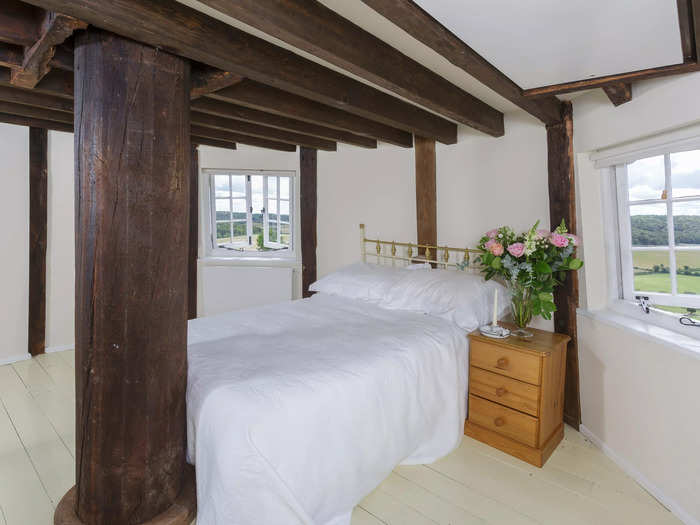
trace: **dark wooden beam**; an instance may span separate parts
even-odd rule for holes
[[[623,83],[630,83],[635,81],[700,71],[700,65],[695,62],[685,62],[687,63],[666,66],[588,79],[546,86],[524,90],[523,93],[526,97],[540,97],[580,91],[603,87]]]
[[[191,114],[191,123],[210,128],[241,133],[251,136],[283,142],[294,145],[301,145],[306,147],[318,149],[326,151],[336,151],[336,143],[328,140],[260,125],[238,120],[201,113],[194,111]]]
[[[43,14],[42,10],[18,0],[3,0],[0,12],[0,41],[22,46],[30,46],[34,44],[39,37],[40,25],[40,19]]]
[[[5,113],[0,113],[0,122],[22,126],[33,127],[73,133],[73,125],[57,122],[38,119]]]
[[[73,71],[73,49],[65,44],[55,47],[54,54],[50,61],[50,66],[53,68],[57,68],[66,71]]]
[[[243,106],[316,124],[378,139],[382,141],[405,147],[412,147],[412,135],[405,131],[319,103],[309,99],[249,80],[245,80],[234,86],[214,93],[210,97],[228,102],[233,102]]]
[[[570,233],[575,233],[577,229],[574,169],[572,105],[566,101],[564,117],[560,123],[547,126],[548,169],[550,212],[550,224],[553,229],[564,219]],[[564,421],[578,430],[581,420],[577,334],[577,320],[576,315],[579,299],[578,274],[573,272],[568,272],[564,283],[555,289],[554,298],[557,309],[554,315],[555,332],[568,334],[572,338],[567,346],[566,366]]]
[[[615,107],[632,100],[632,85],[629,83],[620,83],[604,86],[603,90]]]
[[[504,126],[502,113],[464,91],[383,41],[349,21],[316,0],[238,0],[234,2],[227,0],[203,0],[204,4],[307,52],[448,118],[477,129],[486,130]]]
[[[281,151],[291,152],[296,151],[296,145],[270,140],[264,139],[243,134],[213,128],[209,128],[199,125],[191,125],[191,134],[194,136],[213,139],[225,142],[237,143]]]
[[[18,68],[22,66],[24,54],[24,50],[21,46],[0,42],[0,66],[8,68]]]
[[[309,287],[317,278],[317,150],[308,148],[300,147],[300,209],[301,231],[302,279],[302,294],[305,298],[310,296],[314,293],[309,291]]]
[[[677,6],[681,39],[681,43],[684,61],[697,61],[698,56],[696,47],[694,11],[694,3],[698,0],[677,0]]]
[[[435,140],[415,136],[415,162],[416,196],[417,232],[417,243],[422,244],[437,245],[437,240],[436,163]],[[418,250],[422,254],[425,250]]]
[[[56,46],[62,43],[77,30],[86,28],[87,24],[72,17],[52,12],[46,12],[41,23],[40,37],[32,46],[25,48],[23,62],[21,68],[12,69],[11,80],[12,84],[27,88],[34,88],[50,69],[50,62],[54,55]]]
[[[0,112],[35,119],[73,125],[73,116],[68,113],[60,111],[54,111],[42,108],[20,104],[11,103],[0,100]]]
[[[196,143],[192,143],[190,157],[189,184],[189,226],[188,249],[188,319],[195,319],[197,316],[197,290],[198,268],[199,224],[199,151]]]
[[[243,79],[241,76],[215,68],[201,64],[193,65],[191,87],[190,95],[192,100],[227,87],[234,85]]]
[[[54,523],[186,524],[192,521],[196,504],[193,492],[187,488],[186,457],[187,317],[190,141],[189,136],[189,61],[111,34],[90,30],[77,36],[75,57],[76,71],[75,157],[76,198],[76,486],[58,503]],[[177,496],[184,493],[190,496],[183,503]]]
[[[232,142],[222,141],[214,139],[192,135],[191,140],[194,144],[203,145],[220,148],[233,150],[237,150],[236,144]]]
[[[412,36],[485,85],[546,124],[558,122],[561,117],[562,109],[560,101],[555,97],[551,96],[534,101],[523,96],[522,89],[510,79],[411,0],[361,0],[367,5]]]
[[[31,92],[42,93],[69,99],[73,99],[73,76],[70,72],[59,70],[51,70],[37,85]],[[11,82],[11,69],[0,66],[0,86],[16,87]]]
[[[433,138],[447,144],[457,142],[457,128],[456,124],[321,65],[176,2],[160,0],[76,0],[68,3],[63,0],[27,0],[32,4],[49,10],[66,14],[121,35],[177,54],[190,59],[264,83],[276,86],[286,91],[401,129]],[[496,136],[503,135],[503,118],[491,118],[475,124],[481,131]]]
[[[45,353],[46,319],[46,262],[47,240],[47,199],[48,133],[46,129],[31,127],[29,131],[29,294],[28,333],[28,352],[33,356]]]
[[[0,86],[0,101],[37,107],[55,111],[61,111],[72,115],[73,111],[73,101],[68,99],[57,97],[36,92],[33,90],[29,90]]]

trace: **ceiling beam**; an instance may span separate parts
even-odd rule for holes
[[[22,46],[31,46],[38,40],[40,33],[40,21],[42,14],[42,10],[17,0],[3,0],[0,12],[0,41]]]
[[[210,98],[202,98],[191,102],[192,110],[203,113],[255,123],[274,128],[310,135],[317,137],[367,148],[377,148],[377,140],[348,132],[265,112]]]
[[[700,70],[700,64],[693,62],[666,66],[588,79],[528,89],[523,92],[525,96],[534,98],[539,97],[561,94],[603,87],[623,83],[629,83],[635,81],[693,72]]]
[[[603,87],[603,90],[615,107],[632,100],[632,85],[629,83],[619,83],[606,86]]]
[[[448,118],[478,129],[490,128],[503,119],[502,113],[466,92],[322,4],[314,0],[203,0],[204,4],[307,52]]]
[[[193,135],[191,138],[192,143],[197,144],[227,149],[236,150],[237,148],[235,143],[228,142],[211,139],[208,138],[195,136]]]
[[[191,134],[194,136],[212,139],[225,142],[246,144],[247,145],[282,151],[292,152],[296,151],[296,145],[284,143],[277,141],[269,140],[237,133],[210,128],[193,124],[191,127]]]
[[[0,66],[8,68],[17,68],[22,66],[24,54],[24,50],[22,46],[0,42]]]
[[[535,101],[523,96],[522,89],[495,67],[411,0],[361,0],[367,5],[412,36],[430,48],[489,88],[546,124],[552,124],[560,121],[563,109],[560,101],[554,95]]]
[[[10,124],[31,127],[43,128],[47,129],[73,133],[73,125],[58,122],[42,120],[24,116],[6,113],[0,113],[0,122]]]
[[[158,0],[75,0],[69,3],[62,0],[26,0],[32,4],[53,11],[65,13],[101,28],[223,70],[238,74],[376,121],[449,144],[457,142],[457,127],[454,123],[339,73],[174,1]],[[494,136],[503,136],[503,119],[497,118],[475,124],[478,129]]]
[[[192,65],[190,99],[195,99],[227,87],[234,85],[244,79],[241,76],[202,64]]]
[[[346,131],[357,134],[378,139],[382,141],[405,147],[411,147],[413,142],[411,133],[350,113],[334,108],[294,94],[246,79],[234,86],[211,94],[210,97],[271,113]]]
[[[23,62],[21,68],[12,68],[11,81],[14,85],[27,88],[34,88],[39,81],[47,74],[51,67],[50,62],[54,55],[56,46],[63,43],[75,30],[87,28],[87,24],[72,17],[47,11],[43,16],[39,39],[30,47],[25,47]]]
[[[60,111],[55,111],[38,107],[12,103],[10,102],[0,101],[0,112],[30,118],[61,123],[71,125],[73,124],[73,115],[71,114]]]
[[[336,143],[332,141],[306,135],[286,131],[228,118],[192,111],[190,116],[192,124],[199,125],[204,127],[242,133],[251,136],[274,140],[294,145],[298,145],[326,151],[336,151]]]
[[[70,100],[41,93],[30,90],[0,86],[0,101],[18,104],[22,104],[57,111],[65,112],[69,114],[73,114],[73,102]]]

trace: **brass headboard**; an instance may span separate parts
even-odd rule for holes
[[[479,254],[480,252],[474,249],[400,242],[366,238],[365,224],[360,224],[362,261],[367,262],[367,257],[375,257],[378,264],[386,263],[397,264],[433,263],[440,268],[447,268],[451,267],[461,270],[469,269],[471,260],[470,254]],[[371,247],[369,253],[367,247],[368,243]]]

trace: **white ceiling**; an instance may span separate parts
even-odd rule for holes
[[[415,2],[524,89],[679,63],[683,62],[676,2],[671,0],[415,0]]]

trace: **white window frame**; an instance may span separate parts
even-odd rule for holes
[[[666,199],[651,199],[629,202],[628,165],[636,159],[612,167],[610,173],[614,180],[609,188],[617,194],[607,202],[612,202],[616,209],[614,228],[618,230],[613,235],[613,243],[620,258],[616,261],[612,257],[608,265],[618,278],[620,298],[629,304],[636,303],[636,296],[649,297],[652,304],[651,320],[668,327],[671,322],[673,327],[677,330],[679,314],[654,309],[652,305],[696,308],[700,309],[700,295],[686,294],[678,294],[677,287],[676,249],[685,250],[700,250],[700,248],[676,246],[673,211],[673,203],[695,201],[700,201],[700,197],[673,197],[671,165],[670,156],[675,150],[670,149],[664,153],[665,183]],[[630,206],[664,203],[667,207],[668,246],[653,246],[633,247],[631,240]],[[648,292],[634,289],[633,252],[637,250],[656,250],[669,252],[669,275],[671,283],[671,293]]]
[[[207,256],[237,259],[253,259],[258,258],[292,260],[297,260],[298,232],[298,219],[296,215],[297,176],[295,171],[270,170],[210,169],[206,168],[201,170],[207,191],[203,204],[207,219],[205,223],[205,251]],[[246,176],[246,232],[249,239],[249,245],[257,242],[253,237],[253,215],[256,210],[252,210],[252,176],[263,176],[263,231],[266,246],[278,249],[270,251],[240,251],[219,247],[216,240],[216,200],[215,175]],[[289,190],[289,209],[290,241],[289,250],[279,250],[282,245],[277,242],[269,242],[269,226],[267,184],[268,177],[277,177],[277,195],[280,191],[279,179],[284,178],[290,179]],[[278,206],[278,226],[280,222]]]

